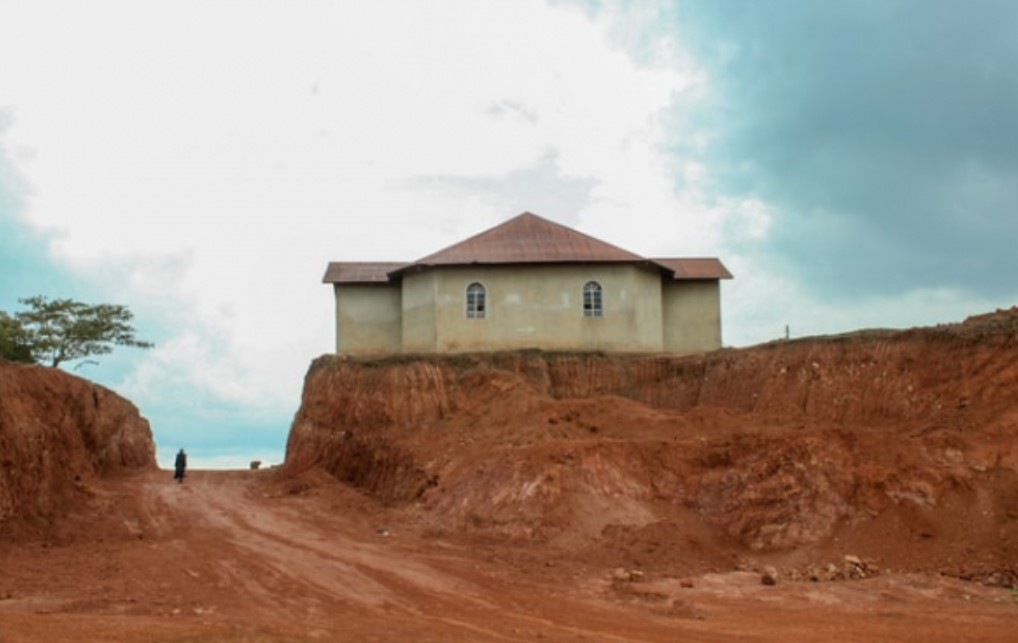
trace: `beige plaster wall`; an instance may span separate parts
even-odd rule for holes
[[[401,352],[401,296],[399,284],[334,284],[336,315],[336,354],[358,356],[394,354]]]
[[[402,352],[407,353],[424,353],[435,352],[437,331],[436,326],[436,312],[434,304],[437,286],[436,271],[432,270],[406,274],[402,281],[402,312],[403,316],[402,337]]]
[[[433,269],[404,278],[404,352],[420,351],[457,352],[528,348],[621,351],[661,351],[662,345],[661,279],[658,272],[633,265],[609,264],[564,264],[536,266],[459,266]],[[484,319],[467,319],[465,312],[465,294],[467,286],[476,281],[486,288],[487,310]],[[604,316],[591,318],[583,317],[583,286],[592,279],[603,287]],[[434,293],[434,320],[407,324],[408,303],[425,308],[426,293]],[[426,328],[435,334],[429,350],[423,333],[412,334],[423,341],[407,344],[410,326]]]
[[[667,282],[663,284],[663,330],[664,350],[668,352],[681,353],[703,352],[719,349],[722,345],[721,334],[720,283],[715,280],[687,281]]]
[[[334,284],[336,311],[336,352],[342,355],[361,356],[412,353],[484,351],[535,347],[550,350],[587,350],[688,353],[715,350],[721,347],[720,283],[714,280],[663,282],[658,272],[633,265],[598,264],[535,266],[462,266],[431,269],[405,275],[401,284]],[[467,319],[465,313],[466,286],[476,281],[486,286],[487,311],[484,319]],[[603,288],[604,316],[585,318],[582,307],[583,285],[596,280]]]

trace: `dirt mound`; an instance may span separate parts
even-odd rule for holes
[[[153,439],[148,423],[133,404],[105,388],[57,369],[17,364],[0,360],[0,519],[0,536],[9,538],[25,531],[51,530],[50,523],[89,496],[91,486],[97,478],[132,469],[156,468]]]
[[[184,485],[152,467],[151,440],[135,409],[106,391],[56,371],[0,365],[0,491],[39,522],[36,539],[0,538],[0,638],[3,642],[200,640],[657,641],[1012,641],[1017,595],[998,586],[1015,585],[1018,502],[1015,394],[1017,317],[1012,310],[947,327],[904,332],[871,331],[684,358],[525,353],[356,362],[323,357],[311,367],[283,469],[190,472]],[[73,499],[82,510],[63,517],[59,508]]]
[[[827,561],[863,557],[874,568],[939,572],[1008,584],[1018,582],[1018,412],[1013,403],[1018,387],[1018,310],[975,317],[961,324],[905,331],[873,331],[791,341],[687,357],[566,354],[536,352],[395,358],[369,361],[324,357],[313,362],[288,442],[286,470],[294,473],[318,467],[390,504],[417,503],[428,527],[447,536],[544,543],[572,557],[645,565],[665,574],[704,572],[733,562],[772,561],[793,576]]]

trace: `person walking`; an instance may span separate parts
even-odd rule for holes
[[[182,483],[184,479],[187,462],[187,456],[183,448],[181,448],[176,456],[175,463],[175,469],[174,478],[178,483]]]

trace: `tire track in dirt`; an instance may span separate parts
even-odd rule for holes
[[[352,609],[364,613],[389,614],[399,620],[443,632],[458,631],[466,640],[519,641],[521,632],[542,632],[549,636],[624,642],[650,640],[588,627],[581,621],[560,622],[532,604],[523,604],[507,609],[488,582],[479,585],[466,577],[476,575],[476,563],[447,555],[424,554],[395,543],[375,544],[367,541],[361,525],[348,525],[336,517],[307,516],[297,506],[267,498],[251,473],[203,471],[191,473],[184,485],[176,485],[154,476],[140,481],[138,495],[145,509],[145,526],[179,550],[179,556],[194,579],[239,595],[243,602],[256,606],[266,622],[299,621],[307,632],[335,632],[335,623]],[[566,600],[561,608],[574,611],[578,605]],[[532,601],[540,606],[539,595]]]
[[[185,485],[168,485],[163,482],[145,483],[145,502],[172,516],[162,519],[161,530],[166,523],[180,525],[188,529],[216,532],[236,549],[236,558],[219,562],[217,572],[244,586],[254,597],[261,598],[267,605],[278,606],[281,587],[299,595],[310,592],[330,599],[371,606],[406,607],[416,602],[417,595],[455,595],[459,601],[466,597],[486,605],[464,581],[400,555],[395,548],[356,541],[341,531],[322,532],[320,526],[287,508],[265,503],[244,479],[215,472],[200,472],[190,476]]]

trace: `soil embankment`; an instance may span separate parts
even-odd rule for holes
[[[307,376],[302,406],[293,421],[285,467],[252,471],[192,471],[183,485],[154,468],[149,429],[132,406],[107,391],[53,370],[0,365],[1,506],[8,512],[0,538],[0,643],[47,641],[676,641],[1012,641],[1014,634],[1018,507],[1018,310],[942,327],[901,332],[873,331],[684,357],[517,353],[357,361],[326,357],[315,361]]]
[[[8,539],[21,532],[42,533],[60,529],[60,518],[72,507],[78,507],[91,496],[91,488],[99,478],[131,470],[156,468],[154,445],[149,425],[133,404],[108,389],[54,368],[17,364],[0,360],[0,535]]]
[[[561,548],[564,555],[650,569],[665,575],[718,571],[763,560],[778,564],[783,577],[858,577],[886,570],[933,572],[1009,586],[1018,582],[1018,339],[1018,312],[1007,311],[948,326],[899,332],[875,331],[793,341],[687,357],[554,354],[534,352],[360,361],[323,356],[311,366],[288,446],[287,471],[297,472],[317,467],[389,504],[417,503],[429,528],[446,536],[538,543]]]

